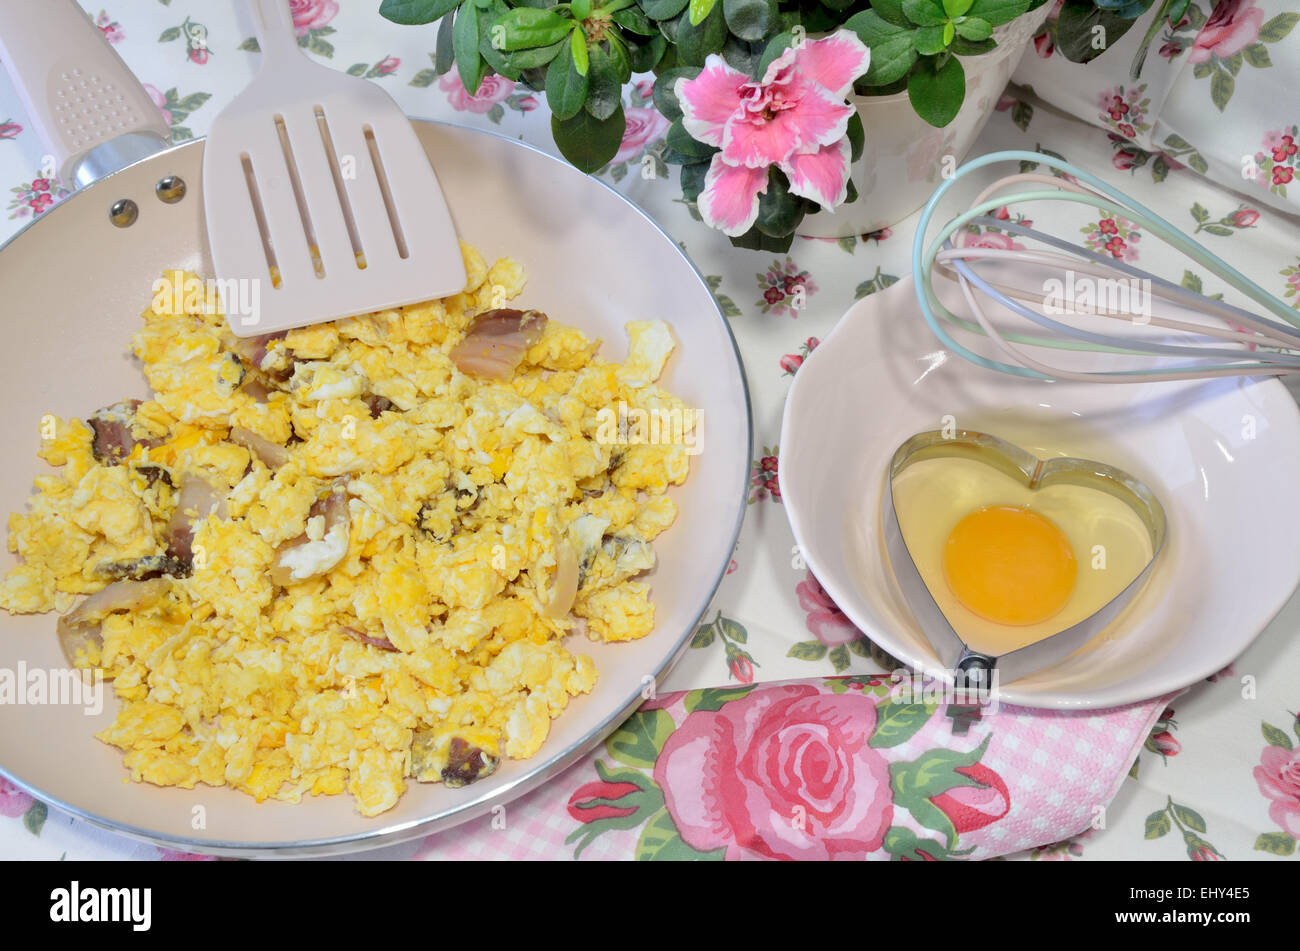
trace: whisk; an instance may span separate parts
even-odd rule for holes
[[[1036,152],[1000,151],[966,162],[935,191],[921,215],[912,249],[917,298],[928,325],[947,349],[981,366],[1022,377],[1063,380],[1124,383],[1300,373],[1300,314],[1159,216],[1109,184],[1057,157]],[[1125,262],[1014,221],[991,217],[996,208],[1045,199],[1086,204],[1160,238],[1280,320],[1264,317],[1152,274]],[[1056,169],[1064,178],[1029,171],[1004,177],[982,191],[967,210],[950,220],[927,245],[926,235],[941,198],[965,176],[985,166],[1008,161],[1036,163]],[[1052,278],[1060,287],[1073,286],[1077,274],[1092,288],[1140,289],[1146,304],[1136,309],[1129,294],[1112,294],[1117,306],[1057,307],[1042,287],[1035,293],[1007,282],[1009,273],[1025,273],[1031,268],[1047,269],[1036,273],[1064,274],[1067,281]],[[1020,344],[1047,350],[1079,351],[1147,358],[1184,358],[1166,365],[1090,371],[1054,366]],[[1007,233],[1039,242],[1046,247],[1030,249],[971,246],[969,225],[994,226]],[[995,325],[985,307],[991,301],[1051,334],[1010,332]],[[936,270],[955,281],[973,320],[948,310],[934,289]],[[947,326],[987,336],[1007,363],[973,352],[950,335]],[[1155,315],[1156,304],[1192,312],[1213,322]],[[1098,319],[1084,327],[1052,318],[1049,313]],[[1130,324],[1127,333],[1106,333],[1106,319]],[[1024,185],[1049,186],[1001,194],[1007,187]],[[998,274],[980,273],[989,264]]]

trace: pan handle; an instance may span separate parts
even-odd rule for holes
[[[17,89],[28,118],[53,157],[55,170],[64,183],[82,186],[170,145],[170,130],[157,107],[124,62],[74,0],[3,0],[0,4],[0,56]]]

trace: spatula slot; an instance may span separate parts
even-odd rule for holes
[[[402,260],[408,258],[409,253],[392,194],[388,177],[381,156],[373,128],[367,124],[362,128],[377,180],[389,219],[399,256]]]
[[[345,187],[343,174],[326,117],[322,106],[314,105],[314,111],[324,150],[329,166],[355,260],[359,269],[365,269],[366,263],[364,251],[352,206]]]
[[[262,202],[250,156],[245,152],[239,155],[253,211],[260,237],[273,289],[279,288],[281,284],[279,268],[271,240],[264,207]]]
[[[276,113],[274,121],[286,164],[292,189],[298,208],[308,251],[316,277],[320,279],[325,277],[325,271],[312,221],[308,204],[305,197],[298,167],[283,116]]]

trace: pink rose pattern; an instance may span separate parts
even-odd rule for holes
[[[568,799],[567,813],[575,825],[567,839],[578,856],[598,836],[633,829],[638,859],[825,860],[881,857],[904,861],[944,860],[972,854],[961,838],[1006,819],[1013,803],[1007,781],[983,759],[992,736],[965,752],[945,748],[946,729],[936,708],[894,700],[888,676],[872,675],[828,680],[702,689],[662,696],[646,703],[604,744],[608,760],[594,759],[595,777],[583,776]],[[925,735],[914,761],[897,753],[902,742]]]
[[[1255,153],[1255,184],[1283,197],[1287,195],[1287,185],[1293,182],[1300,171],[1300,125],[1293,124],[1268,132],[1263,136],[1262,150]]]
[[[861,859],[880,848],[893,817],[888,762],[867,744],[876,725],[876,703],[861,695],[826,696],[812,685],[791,685],[757,691],[723,705],[720,710],[694,712],[667,740],[655,765],[654,778],[664,793],[666,807],[684,841],[699,852],[723,849],[728,859],[757,858],[796,860]]]
[[[301,38],[321,30],[337,15],[339,8],[336,0],[290,0],[290,7],[295,33]]]
[[[1147,86],[1142,84],[1127,90],[1121,85],[1100,93],[1097,100],[1100,111],[1098,115],[1104,123],[1126,139],[1133,140],[1150,129],[1151,125],[1146,116],[1152,100],[1143,96]]]
[[[779,363],[784,375],[793,376],[811,353],[820,343],[818,337],[808,337],[799,347],[798,352],[786,354],[781,357]]]
[[[748,501],[749,505],[768,497],[775,502],[781,503],[778,468],[778,446],[763,447],[763,455],[753,463],[751,478],[751,491]]]
[[[690,644],[691,649],[702,649],[710,647],[715,641],[723,647],[726,664],[730,678],[746,684],[754,682],[754,667],[761,666],[747,649],[748,635],[746,628],[737,621],[723,616],[720,610],[712,622],[699,625]],[[725,573],[730,574],[736,569],[734,559]]]
[[[1293,308],[1300,310],[1300,256],[1295,264],[1284,267],[1279,272],[1282,276],[1287,278],[1283,293],[1284,297],[1293,298],[1292,303]]]
[[[1138,250],[1136,246],[1142,238],[1141,232],[1130,222],[1118,216],[1102,218],[1094,224],[1084,226],[1080,229],[1085,236],[1084,243],[1089,249],[1110,253],[1114,258],[1128,262],[1136,261],[1138,257]]]
[[[485,116],[494,123],[500,123],[507,107],[520,112],[528,112],[538,107],[540,101],[524,85],[515,83],[497,74],[485,76],[475,94],[471,96],[456,71],[450,71],[439,80],[439,88],[446,93],[449,104],[456,110]]]
[[[1207,63],[1213,56],[1222,59],[1229,58],[1257,40],[1263,20],[1263,12],[1254,6],[1255,0],[1219,0],[1192,45],[1187,62],[1194,64]]]
[[[1265,722],[1261,726],[1266,745],[1261,753],[1259,765],[1253,769],[1253,775],[1260,793],[1268,802],[1268,816],[1280,831],[1263,832],[1256,841],[1254,849],[1278,855],[1291,855],[1295,853],[1300,836],[1300,749],[1296,748],[1286,730]],[[1300,719],[1291,713],[1290,730],[1300,741]]]
[[[71,193],[57,178],[46,178],[38,177],[30,181],[11,188],[11,199],[8,206],[10,219],[34,217],[41,215]]]
[[[761,295],[755,306],[763,313],[783,314],[789,312],[790,316],[797,319],[799,311],[807,307],[807,302],[818,289],[808,272],[797,267],[792,258],[787,257],[783,263],[780,259],[775,259],[765,272],[756,275]]]

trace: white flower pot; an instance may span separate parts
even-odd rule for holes
[[[863,155],[850,172],[858,193],[858,199],[833,211],[824,211],[805,217],[797,233],[815,237],[840,237],[867,233],[896,224],[924,205],[940,182],[945,169],[945,156],[950,156],[949,170],[962,161],[982,130],[1033,35],[1046,18],[1052,6],[1050,2],[994,31],[997,48],[985,55],[961,58],[967,80],[966,97],[956,117],[944,128],[934,128],[915,114],[906,92],[880,97],[850,96],[863,120],[865,142]]]

